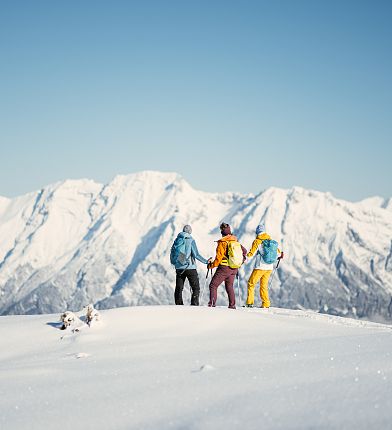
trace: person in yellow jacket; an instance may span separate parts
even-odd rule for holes
[[[260,296],[262,303],[262,308],[270,308],[270,303],[268,291],[268,282],[273,269],[273,264],[268,264],[264,262],[262,257],[263,251],[263,241],[272,238],[265,232],[265,228],[264,224],[259,224],[256,229],[256,237],[252,244],[251,248],[247,255],[249,259],[256,255],[254,268],[248,281],[248,286],[246,306],[249,307],[253,307],[254,303],[254,292],[256,284],[260,281]],[[278,248],[279,259],[283,258],[283,253]]]

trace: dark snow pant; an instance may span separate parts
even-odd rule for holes
[[[229,308],[235,309],[235,295],[233,286],[234,282],[238,269],[233,269],[228,266],[223,266],[219,265],[213,277],[209,286],[210,292],[210,300],[208,305],[213,307],[216,305],[217,297],[217,290],[219,285],[223,282],[225,283],[225,287],[229,300]]]
[[[176,285],[175,292],[174,296],[176,305],[183,305],[182,293],[184,285],[186,279],[188,279],[189,284],[192,292],[191,295],[191,305],[199,306],[199,298],[200,290],[198,274],[196,269],[189,269],[185,270],[176,270]]]

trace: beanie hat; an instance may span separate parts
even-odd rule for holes
[[[230,235],[231,233],[231,229],[229,224],[223,223],[220,226],[220,228],[222,236]]]
[[[259,224],[261,225],[258,225],[256,229],[256,233],[257,235],[261,233],[266,231],[265,226],[264,224]]]
[[[192,229],[190,225],[185,225],[183,228],[183,232],[190,234],[192,233]]]

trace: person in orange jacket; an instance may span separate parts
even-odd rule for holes
[[[273,264],[268,264],[264,262],[262,257],[263,253],[263,241],[272,238],[265,232],[265,228],[264,224],[259,224],[256,229],[256,237],[252,244],[251,248],[247,255],[248,258],[252,258],[256,253],[254,268],[248,281],[248,287],[246,307],[253,307],[254,303],[254,293],[255,285],[260,281],[260,296],[262,303],[262,308],[270,308],[270,303],[268,289],[268,282],[273,269]],[[279,259],[283,259],[283,251],[282,253],[278,247],[278,253],[280,254]]]
[[[229,308],[234,309],[236,308],[234,288],[233,287],[234,281],[238,271],[238,268],[231,268],[229,265],[227,252],[228,250],[228,241],[237,241],[237,236],[232,235],[230,225],[226,223],[221,223],[220,228],[222,238],[217,241],[216,255],[214,260],[209,259],[208,269],[218,267],[209,285],[210,293],[210,299],[208,305],[210,307],[215,307],[217,299],[217,290],[220,284],[224,282],[229,301]],[[245,262],[247,250],[241,245],[243,257],[243,261]]]

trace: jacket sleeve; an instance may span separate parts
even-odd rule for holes
[[[211,263],[210,268],[213,268],[219,266],[219,265],[222,261],[226,253],[227,247],[227,242],[223,241],[218,241],[217,247],[216,250],[216,255],[214,261]]]
[[[252,244],[252,246],[250,250],[247,255],[247,257],[251,258],[256,253],[259,246],[261,242],[261,240],[259,239],[255,239]]]
[[[247,251],[245,247],[241,245],[243,257],[243,261],[244,263],[247,257]]]
[[[207,264],[208,262],[208,260],[201,256],[198,250],[195,240],[193,240],[192,243],[192,254],[194,258],[198,260],[204,264]]]

